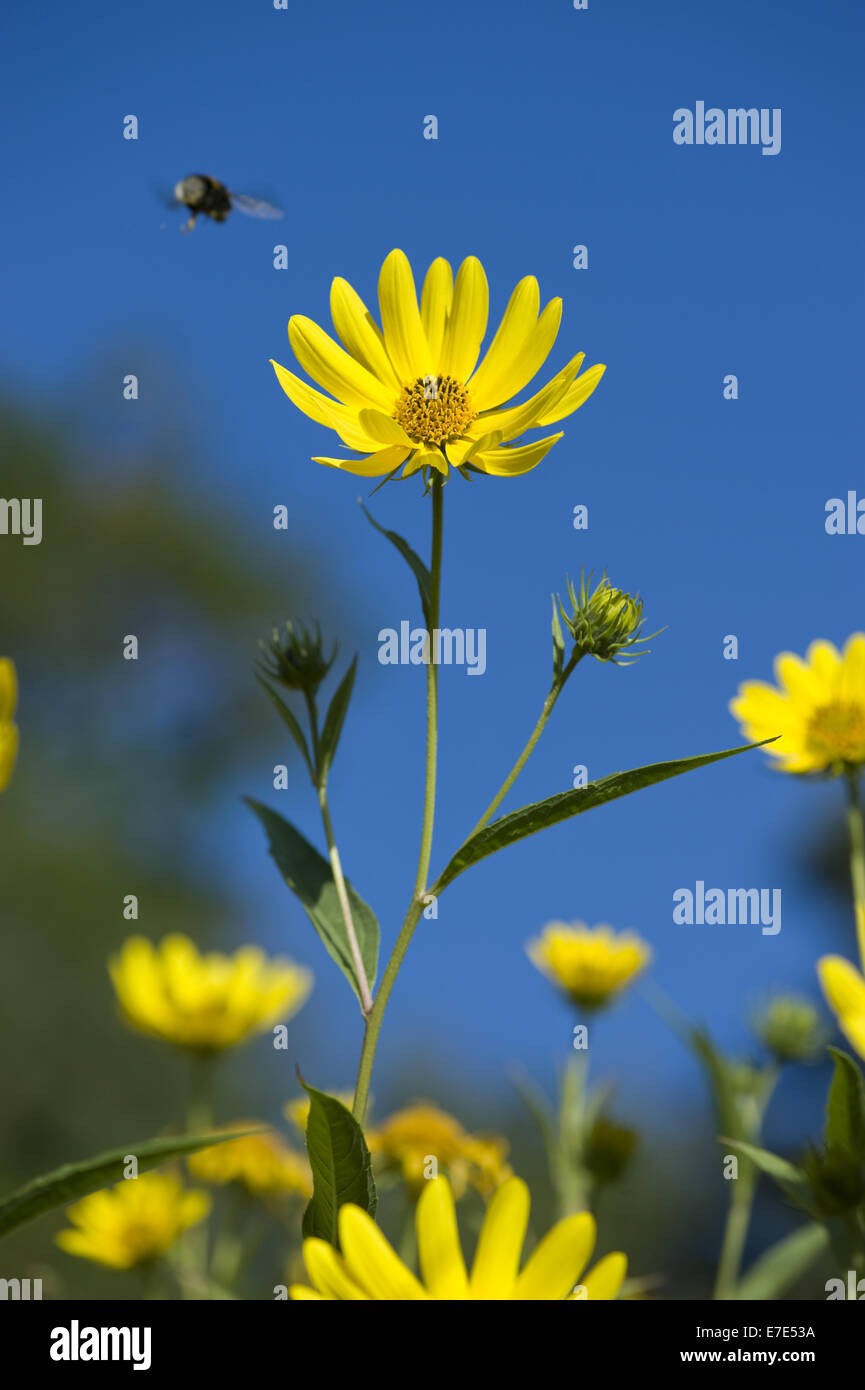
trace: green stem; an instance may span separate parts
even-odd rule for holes
[[[375,999],[367,1019],[356,1084],[353,1108],[354,1117],[362,1124],[367,1107],[373,1064],[385,1009],[415,929],[424,909],[433,838],[437,760],[437,667],[431,659],[427,666],[427,729],[424,807],[419,858],[413,898],[387,964]],[[432,523],[431,578],[429,607],[430,643],[432,648],[432,633],[439,623],[443,527],[443,494],[441,477],[432,482]]]
[[[180,1281],[185,1299],[194,1299],[200,1296],[200,1290],[207,1282],[208,1250],[208,1222],[202,1222],[187,1231],[182,1239],[177,1260],[177,1274]],[[213,1064],[210,1058],[193,1057],[189,1099],[187,1113],[187,1133],[192,1134],[204,1134],[213,1130],[212,1084],[213,1078]]]
[[[321,774],[321,766],[318,721],[315,700],[308,689],[305,696],[310,722],[315,773],[315,782],[334,881],[346,931],[364,1018],[369,1016],[373,1003],[365,968],[360,950],[332,823],[327,795],[326,780]]]
[[[865,970],[865,905],[865,824],[859,800],[858,773],[851,770],[847,776],[848,798],[847,817],[850,842],[850,866],[856,919],[858,947],[862,965]]]
[[[755,1166],[748,1160],[744,1160],[744,1171],[733,1182],[713,1297],[716,1302],[732,1299],[737,1284],[749,1228],[752,1209],[759,1174]],[[749,1097],[745,1103],[744,1126],[749,1142],[759,1143],[764,1117],[780,1073],[774,1066],[764,1070],[762,1089],[758,1095]]]
[[[529,739],[507,777],[483,815],[466,838],[468,840],[485,827],[517,779],[538,741],[566,682],[581,658],[582,653],[575,650],[570,660],[553,683],[545,699],[540,716]]]

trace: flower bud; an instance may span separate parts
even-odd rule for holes
[[[329,659],[323,654],[321,632],[317,626],[314,634],[298,621],[288,620],[286,624],[284,636],[274,627],[270,643],[259,643],[265,658],[259,663],[260,671],[268,677],[276,680],[289,689],[314,693],[326,676],[336,657],[336,645]]]
[[[815,1060],[827,1039],[817,1009],[808,999],[790,995],[775,997],[759,1012],[754,1021],[754,1030],[766,1049],[781,1063],[797,1062],[806,1063]]]
[[[604,575],[594,590],[590,589],[592,575],[587,581],[582,574],[579,591],[567,579],[567,589],[570,611],[558,600],[562,618],[572,637],[580,655],[593,655],[597,660],[619,664],[632,664],[621,660],[622,653],[632,652],[634,661],[645,652],[636,648],[641,643],[652,639],[642,637],[644,622],[642,600],[611,585]]]

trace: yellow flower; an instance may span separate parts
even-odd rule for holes
[[[813,641],[803,659],[791,653],[783,653],[775,658],[774,669],[779,688],[756,680],[744,683],[729,706],[750,742],[780,736],[765,751],[779,761],[781,770],[793,773],[824,772],[838,773],[865,764],[865,633],[858,632],[849,638],[842,653],[828,640]]]
[[[247,1135],[197,1152],[188,1158],[187,1165],[192,1176],[200,1181],[217,1185],[239,1182],[255,1197],[285,1193],[307,1198],[312,1196],[312,1175],[307,1159],[289,1147],[275,1131]],[[230,1130],[255,1128],[256,1121],[231,1125]]]
[[[820,958],[817,967],[819,979],[828,1004],[836,1015],[839,1027],[858,1054],[865,1060],[865,976],[850,962],[836,954]],[[859,902],[856,906],[857,936],[862,964],[865,969],[865,903]]]
[[[527,953],[536,967],[563,990],[575,1003],[585,1008],[597,1008],[606,1004],[636,978],[651,959],[651,951],[645,942],[634,932],[615,933],[607,924],[591,928],[580,921],[569,926],[563,923],[552,923],[546,926],[540,936],[527,944]]]
[[[76,1229],[61,1231],[55,1238],[57,1244],[68,1253],[86,1258],[115,1269],[127,1269],[153,1261],[165,1253],[184,1231],[204,1219],[210,1211],[211,1201],[205,1192],[184,1189],[175,1176],[150,1172],[89,1195],[68,1208],[66,1215]]]
[[[287,959],[268,959],[257,946],[242,946],[232,957],[217,953],[200,954],[194,943],[182,934],[165,937],[158,948],[141,936],[127,939],[119,955],[109,961],[109,971],[125,1018],[135,1029],[199,1053],[213,1053],[237,1044],[291,1016],[303,1005],[312,985],[311,973]]]
[[[417,1195],[429,1176],[429,1161],[434,1158],[438,1170],[446,1170],[450,1177],[455,1195],[460,1197],[469,1183],[486,1196],[512,1174],[505,1162],[508,1146],[506,1140],[497,1136],[469,1135],[454,1117],[425,1101],[418,1101],[393,1114],[381,1125],[368,1131],[366,1136],[370,1152],[383,1160],[386,1166],[397,1168],[409,1188]]]
[[[576,1285],[595,1245],[595,1219],[587,1212],[563,1219],[541,1241],[520,1273],[519,1264],[529,1218],[530,1192],[522,1179],[511,1177],[495,1194],[486,1213],[470,1277],[466,1269],[460,1245],[453,1194],[446,1178],[437,1178],[427,1182],[417,1205],[416,1226],[421,1283],[400,1259],[371,1218],[358,1207],[347,1203],[339,1211],[340,1255],[329,1243],[317,1238],[307,1238],[302,1249],[312,1287],[294,1284],[289,1292],[294,1300],[370,1300],[375,1301],[446,1300],[564,1300],[570,1297],[610,1300],[617,1295],[626,1274],[626,1257],[618,1252],[603,1259]]]
[[[553,299],[540,314],[539,287],[534,277],[526,277],[515,287],[500,325],[484,357],[477,363],[488,320],[488,286],[482,264],[469,256],[458,269],[455,282],[449,262],[437,257],[426,274],[419,307],[411,267],[403,251],[396,249],[386,257],[377,283],[382,331],[354,289],[343,278],[333,280],[330,301],[333,322],[344,349],[309,318],[294,315],[288,323],[289,342],[302,369],[330,395],[323,394],[273,361],[277,378],[292,402],[309,417],[335,431],[344,445],[362,458],[317,457],[314,461],[366,477],[386,476],[404,464],[403,478],[428,468],[447,476],[450,464],[498,476],[518,476],[537,466],[562,433],[517,446],[503,447],[526,432],[565,419],[591,395],[606,368],[600,364],[577,376],[585,354],[579,353],[545,386],[520,405],[510,403],[537,374],[554,344],[561,317],[561,300]]]
[[[15,666],[9,658],[0,658],[0,793],[6,788],[11,777],[18,750],[18,729],[13,721],[17,702],[18,689]]]

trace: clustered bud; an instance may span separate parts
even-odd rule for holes
[[[644,648],[637,650],[638,644],[650,640],[642,636],[644,621],[642,600],[611,585],[604,574],[594,590],[590,589],[592,577],[581,576],[579,592],[568,578],[567,584],[570,612],[559,597],[558,602],[562,618],[574,641],[577,652],[581,655],[591,655],[601,661],[624,665],[633,663],[621,659],[623,653],[631,652],[633,661],[645,652]]]
[[[818,1056],[826,1040],[825,1032],[817,1009],[809,1000],[792,996],[778,996],[770,1001],[757,1016],[754,1023],[756,1033],[769,1053],[782,1063],[810,1062]]]
[[[298,621],[288,620],[286,624],[284,637],[275,626],[270,642],[259,642],[264,658],[258,663],[261,673],[276,680],[288,689],[314,693],[326,676],[336,658],[336,646],[329,658],[323,654],[321,633],[318,625],[314,634]]]

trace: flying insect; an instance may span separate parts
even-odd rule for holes
[[[184,232],[191,231],[198,216],[206,216],[217,222],[224,222],[234,207],[252,217],[269,219],[282,218],[282,210],[270,203],[247,195],[232,192],[219,180],[205,174],[192,174],[179,181],[174,188],[173,199],[174,205],[181,205],[189,209],[190,215],[186,224],[180,230]]]

